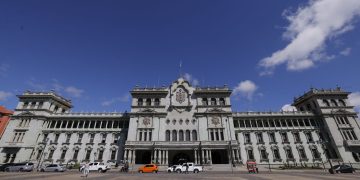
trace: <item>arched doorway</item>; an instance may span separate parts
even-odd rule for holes
[[[135,163],[138,164],[147,164],[151,163],[151,151],[149,150],[137,150],[136,153],[136,158]]]

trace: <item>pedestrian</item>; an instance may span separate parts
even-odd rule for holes
[[[86,162],[86,163],[83,168],[83,175],[84,173],[83,177],[86,177],[86,179],[89,173],[89,162]]]
[[[186,169],[185,173],[188,174],[189,165],[186,163]]]

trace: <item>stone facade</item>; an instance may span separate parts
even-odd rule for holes
[[[249,161],[255,161],[260,164],[305,163],[319,163],[331,160],[347,162],[358,162],[360,150],[360,130],[354,107],[350,106],[348,100],[348,93],[338,88],[330,90],[324,90],[312,89],[302,96],[294,99],[293,105],[299,111],[287,112],[233,112],[231,108],[230,96],[232,91],[226,86],[220,87],[192,87],[184,78],[179,78],[168,87],[148,88],[135,87],[132,91],[131,112],[125,113],[71,113],[71,101],[65,99],[53,92],[42,93],[28,92],[18,96],[20,101],[0,142],[0,159],[1,163],[22,161],[71,163],[87,161],[99,161],[113,164],[125,161],[135,164],[156,163],[160,165],[176,164],[183,161],[191,161],[197,164],[240,164]]]

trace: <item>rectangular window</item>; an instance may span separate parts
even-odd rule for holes
[[[350,130],[350,131],[352,135],[354,140],[358,140],[357,136],[356,135],[353,130]]]
[[[275,133],[274,132],[270,132],[272,133],[269,133],[269,139],[270,143],[276,143]]]
[[[68,121],[67,127],[68,129],[71,128],[71,127],[73,123],[73,121]]]
[[[90,143],[93,143],[94,141],[95,134],[90,134]]]
[[[78,128],[78,125],[79,121],[74,121],[72,128]]]
[[[211,141],[214,141],[214,135],[213,130],[210,131]]]
[[[294,159],[293,154],[290,148],[288,149],[286,149],[286,154],[288,159],[293,159],[293,157]]]
[[[105,151],[101,150],[99,151],[98,160],[102,160],[103,158],[103,152]]]
[[[294,127],[298,127],[299,125],[297,119],[293,119],[292,122]]]
[[[149,134],[149,141],[152,141],[152,131],[150,131]]]
[[[48,158],[48,159],[52,159],[54,152],[54,150],[50,150],[50,152]]]
[[[264,127],[269,127],[269,124],[267,120],[264,120]]]
[[[116,156],[116,150],[112,150],[111,153],[111,160],[115,160]]]
[[[273,149],[274,157],[274,159],[282,159],[280,157],[279,150],[277,149]]]
[[[107,126],[108,129],[112,128],[113,121],[108,121]]]
[[[114,136],[114,142],[112,143],[117,144],[118,142],[119,136],[120,135],[116,134]]]
[[[79,124],[78,128],[79,127],[80,128],[84,128],[84,121],[80,121]]]
[[[305,133],[307,138],[308,142],[313,142],[313,138],[311,132],[307,132]]]
[[[258,143],[262,143],[260,144],[264,143],[262,133],[257,133],[257,137]]]
[[[89,121],[85,121],[84,126],[84,128],[89,128],[90,121],[89,123]]]
[[[118,121],[114,121],[113,128],[117,129],[118,127],[119,129],[119,122]]]
[[[265,160],[268,159],[267,155],[266,150],[262,149],[260,150],[261,158],[261,159]]]
[[[249,120],[245,120],[245,126],[246,128],[250,128],[251,127],[250,122]]]
[[[48,139],[48,134],[47,133],[43,135],[43,139],[42,142],[46,142],[47,137]]]
[[[145,131],[144,134],[144,141],[147,141],[147,131]]]
[[[66,143],[70,143],[71,135],[72,134],[66,134],[67,138],[66,136]]]
[[[79,150],[76,150],[74,151],[73,160],[76,160],[79,152]]]
[[[101,128],[104,129],[106,128],[106,125],[107,121],[102,121]]]
[[[299,132],[295,132],[293,133],[294,137],[294,141],[297,142],[301,142],[300,136]]]
[[[239,121],[238,120],[234,120],[233,122],[234,124],[234,128],[238,128],[239,126]]]
[[[95,123],[95,128],[98,129],[100,128],[101,122],[102,121],[98,121],[96,122]]]
[[[244,134],[245,142],[246,143],[251,143],[251,140],[250,135],[251,134],[248,133]]]
[[[257,123],[258,128],[259,127],[263,127],[263,123],[262,120],[258,120]]]
[[[62,128],[66,128],[67,122],[69,121],[62,121],[61,129]]]
[[[287,134],[287,132],[282,132],[281,134],[283,143],[288,143],[289,142]]]
[[[90,127],[92,130],[95,126],[95,121],[90,121]]]
[[[216,129],[215,131],[216,141],[219,141],[219,133]]]
[[[302,148],[299,149],[299,154],[301,159],[307,159],[307,157],[304,149]]]
[[[80,132],[78,135],[78,143],[81,143],[83,136],[82,132],[81,134]]]
[[[140,131],[139,134],[139,141],[142,141],[142,131]]]
[[[57,143],[58,143],[59,138],[60,134],[55,134],[55,138],[54,142]]]
[[[319,159],[320,157],[320,155],[317,149],[313,148],[315,149],[311,149],[314,159]]]
[[[281,127],[280,120],[275,120],[276,127]]]
[[[61,159],[65,159],[65,157],[67,150],[63,150],[61,155]]]
[[[286,120],[281,120],[281,126],[283,127],[287,127],[286,122]]]
[[[220,130],[220,134],[221,140],[224,140],[224,135],[223,130]]]
[[[243,120],[240,120],[239,123],[240,123],[240,127],[243,127],[241,128],[245,127],[245,124]]]
[[[106,143],[107,134],[103,134],[102,136],[102,140],[101,143]]]
[[[247,151],[248,153],[248,159],[253,160],[254,160],[253,150],[249,150]]]
[[[86,160],[90,160],[91,150],[87,150],[86,153],[85,161]]]
[[[273,120],[268,121],[270,122],[270,127],[275,127],[275,124]]]

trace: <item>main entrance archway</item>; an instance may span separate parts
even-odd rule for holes
[[[174,165],[181,164],[185,162],[194,162],[194,152],[189,150],[180,151],[174,150],[176,151],[169,151],[169,163],[170,165]]]

